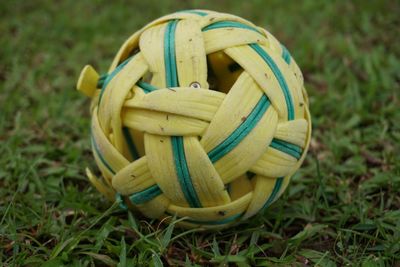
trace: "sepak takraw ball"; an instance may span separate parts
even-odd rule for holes
[[[280,196],[288,185],[291,176],[299,167],[304,159],[310,142],[311,122],[301,71],[285,47],[267,31],[238,16],[206,10],[188,10],[174,13],[155,20],[131,36],[122,46],[115,57],[107,74],[101,76],[90,66],[84,67],[78,82],[78,89],[91,98],[91,142],[94,158],[104,178],[98,179],[87,169],[87,175],[96,188],[109,198],[120,202],[121,206],[137,211],[150,218],[162,219],[169,217],[186,218],[179,224],[186,227],[222,228],[244,220],[264,210]]]

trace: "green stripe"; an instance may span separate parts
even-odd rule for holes
[[[109,74],[102,75],[102,76],[104,80],[102,84],[102,86],[99,98],[98,104],[100,104],[102,97],[104,93],[105,89],[109,83],[115,76],[118,72],[119,73],[122,69],[134,56],[130,57],[124,61],[119,65]]]
[[[270,147],[272,147],[282,152],[290,155],[297,159],[298,159],[301,157],[302,153],[302,148],[298,146],[279,139],[273,139],[270,145]]]
[[[290,54],[287,49],[284,45],[281,45],[282,49],[282,57],[288,65],[289,63],[290,65],[291,59],[291,58]]]
[[[134,160],[139,158],[139,155],[133,140],[130,133],[129,128],[125,127],[122,128],[122,129],[125,140],[128,146],[129,151],[131,155]]]
[[[276,64],[273,60],[258,44],[254,43],[249,45],[253,50],[259,54],[262,59],[266,62],[271,69],[277,79],[280,86],[284,94],[288,112],[288,120],[293,120],[294,118],[294,110],[292,98],[290,94],[290,92],[286,82],[281,72]]]
[[[186,160],[185,156],[183,140],[183,137],[177,136],[172,136],[171,139],[176,170],[179,182],[186,199],[191,207],[198,207],[196,208],[202,207],[199,199],[198,198],[197,193],[192,183]]]
[[[97,88],[102,88],[106,79],[108,75],[109,74],[102,74],[99,79],[97,84]]]
[[[241,214],[236,214],[229,217],[225,218],[221,220],[209,220],[205,221],[197,220],[185,219],[184,222],[186,222],[201,225],[220,225],[230,223],[235,221],[239,219],[243,214],[244,213],[239,213]],[[169,216],[173,216],[173,214],[172,214],[168,212],[165,213]],[[178,216],[177,218],[179,218]]]
[[[187,201],[191,207],[201,207],[201,204],[191,180],[191,179],[187,164],[184,150],[183,137],[179,136],[172,136],[171,138],[175,167],[178,179],[183,193]],[[178,21],[174,20],[168,23],[166,29],[164,40],[164,57],[166,73],[166,87],[174,87],[179,86],[179,83],[177,71],[175,49],[175,34],[176,28]]]
[[[94,148],[95,152],[98,156],[100,160],[106,167],[111,173],[115,175],[115,171],[113,170],[109,164],[104,158],[101,153],[93,136],[92,134],[91,139],[91,141]]]
[[[133,203],[137,205],[145,203],[153,199],[162,193],[162,192],[158,185],[153,185],[139,192],[137,192],[131,195],[129,198]]]
[[[202,16],[206,16],[209,14],[207,13],[202,11],[194,10],[182,10],[175,13],[191,13],[196,14]]]
[[[116,193],[115,198],[116,196],[116,202],[119,203],[119,207],[124,210],[127,210],[128,208],[124,202],[124,201],[121,194],[120,193]]]
[[[227,138],[208,153],[209,158],[213,163],[217,161],[236,147],[250,132],[257,124],[265,113],[269,106],[270,106],[270,102],[266,95],[262,95],[262,96],[254,108],[244,122],[241,123],[239,127],[232,132]]]
[[[169,87],[174,87],[179,86],[177,70],[176,62],[175,49],[175,34],[176,28],[178,21],[176,20],[171,20],[167,25],[165,33],[164,42],[164,56],[166,75],[166,86]]]
[[[211,24],[203,28],[202,31],[206,31],[215,29],[224,28],[239,28],[251,30],[256,32],[262,34],[259,30],[251,26],[241,23],[234,21],[220,21]]]
[[[271,193],[271,194],[266,202],[261,209],[262,210],[263,210],[269,206],[274,200],[276,196],[280,190],[281,187],[283,182],[283,177],[281,177],[276,180],[276,181],[273,189]]]
[[[146,94],[151,92],[157,90],[157,88],[150,84],[142,81],[139,81],[137,84]]]

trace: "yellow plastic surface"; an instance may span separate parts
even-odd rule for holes
[[[291,177],[303,162],[309,146],[311,133],[311,119],[308,107],[308,99],[299,67],[276,38],[267,31],[237,16],[205,10],[178,11],[150,23],[131,36],[121,47],[111,65],[103,87],[99,86],[99,74],[89,65],[83,69],[77,85],[78,90],[91,98],[91,139],[94,157],[103,177],[98,179],[87,169],[87,175],[95,187],[110,200],[120,199],[122,204],[149,217],[168,221],[174,216],[185,219],[180,225],[187,228],[198,227],[213,229],[228,227],[240,221],[250,218],[276,201],[288,185]],[[170,86],[171,67],[177,77],[176,86]],[[171,36],[171,23],[177,24]],[[172,59],[176,65],[170,65]]]

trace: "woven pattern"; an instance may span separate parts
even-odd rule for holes
[[[91,137],[93,154],[104,179],[98,179],[87,169],[88,177],[98,190],[111,199],[119,201],[121,205],[139,211],[148,217],[161,219],[172,216],[188,218],[180,224],[186,227],[222,228],[248,218],[265,209],[280,196],[287,186],[291,176],[300,166],[306,154],[310,139],[311,123],[301,71],[287,50],[267,31],[237,16],[205,10],[187,10],[168,15],[152,22],[130,37],[120,49],[106,75],[99,76],[92,67],[86,65],[78,81],[78,89],[92,98],[91,110],[92,114]]]

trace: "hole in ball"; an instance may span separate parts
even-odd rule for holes
[[[202,87],[201,86],[200,83],[196,82],[192,82],[190,85],[191,89],[192,88],[198,89]]]

